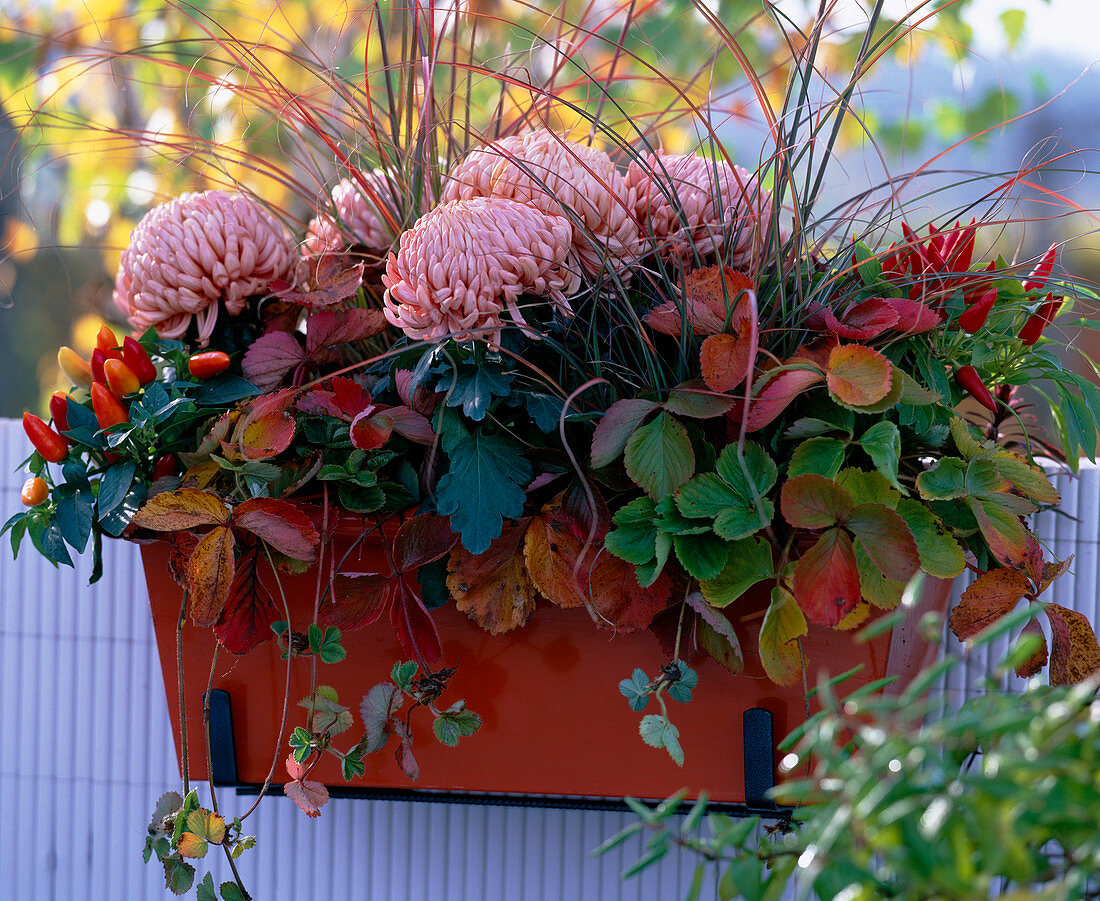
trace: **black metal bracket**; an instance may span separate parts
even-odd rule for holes
[[[210,778],[215,786],[239,786],[230,698],[228,691],[218,689],[214,689],[204,694],[204,706],[207,712],[207,731],[210,747]]]
[[[775,785],[775,747],[773,714],[764,708],[754,707],[745,711],[742,718],[745,804],[751,811],[763,813],[776,811],[776,804],[768,798],[767,794]]]
[[[744,712],[742,725],[743,737],[745,804],[711,802],[709,809],[737,817],[760,816],[771,819],[789,820],[793,809],[779,807],[765,796],[775,783],[774,716],[764,708],[752,708]],[[341,787],[329,789],[332,797],[395,801],[408,801],[565,809],[626,811],[630,808],[618,798],[602,798],[475,793],[456,793],[432,790]],[[210,774],[215,786],[234,787],[239,795],[256,795],[262,788],[261,784],[241,783],[238,778],[229,692],[215,688],[203,697],[208,704],[208,734],[210,742]],[[281,793],[281,786],[273,783],[268,789],[269,793]],[[681,812],[686,812],[690,805],[685,805]]]

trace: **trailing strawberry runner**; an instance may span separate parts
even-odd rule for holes
[[[449,755],[473,754],[481,774],[495,765],[472,748],[510,721],[535,746],[542,723],[523,719],[580,657],[595,663],[545,726],[575,738],[590,727],[561,725],[587,711],[594,731],[620,714],[641,740],[637,767],[673,779],[715,732],[713,706],[731,703],[721,685],[765,684],[789,717],[803,714],[805,683],[849,668],[852,630],[900,606],[908,585],[978,573],[949,622],[962,640],[1022,605],[1048,618],[1053,639],[1020,672],[1049,671],[1052,682],[1076,681],[1100,668],[1100,646],[1083,617],[1038,598],[1070,562],[1046,559],[1026,517],[1060,501],[1036,457],[1067,463],[1095,454],[1100,392],[1047,351],[1080,292],[1055,275],[1055,248],[1034,265],[977,257],[982,223],[946,223],[922,236],[901,222],[897,242],[885,247],[882,229],[821,245],[785,198],[783,179],[735,166],[712,140],[692,154],[653,153],[651,136],[594,122],[599,140],[578,140],[533,106],[466,151],[440,137],[440,114],[416,58],[393,68],[398,85],[363,99],[413,97],[397,161],[384,142],[362,156],[339,152],[341,170],[299,234],[254,196],[215,190],[183,195],[146,213],[121,258],[113,300],[135,334],[101,331],[90,361],[63,347],[57,360],[73,386],[51,400],[52,425],[26,413],[32,479],[6,529],[59,564],[91,547],[98,579],[102,536],[144,542],[149,582],[171,601],[153,609],[179,736],[185,791],[158,804],[147,852],[163,862],[170,885],[186,888],[210,844],[236,853],[251,841],[190,791],[189,777],[207,773],[200,722],[205,687],[259,659],[280,700],[245,734],[262,750],[246,781],[277,782],[310,817],[320,814],[329,782],[393,785],[407,777],[440,788],[430,771]],[[1025,386],[1053,399],[1058,435],[1048,437],[1023,415]],[[546,784],[522,783],[522,790],[571,793],[552,771],[570,752],[547,743]],[[520,630],[558,618],[561,640],[542,643]],[[546,684],[525,684],[516,667],[541,658]],[[342,675],[358,654],[374,685]],[[310,126],[333,150],[350,146],[314,120]],[[613,633],[649,632],[656,640],[625,645]],[[718,743],[707,754],[727,765],[729,747]],[[425,749],[425,725],[446,750]],[[885,660],[888,638],[866,652]]]

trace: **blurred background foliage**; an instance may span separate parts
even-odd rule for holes
[[[290,224],[303,228],[311,205],[337,174],[334,153],[283,113],[301,100],[354,150],[357,105],[368,95],[343,96],[339,82],[384,91],[379,72],[408,54],[408,10],[402,0],[360,9],[345,3],[263,0],[241,7],[205,2],[167,5],[157,0],[0,0],[0,373],[0,416],[41,407],[58,378],[53,358],[60,343],[88,354],[101,320],[113,320],[112,273],[133,225],[152,205],[183,191],[239,184],[283,210]],[[455,58],[483,62],[488,70],[519,66],[527,83],[551,85],[556,99],[547,115],[559,128],[588,133],[593,115],[612,124],[629,115],[644,123],[670,151],[690,150],[701,141],[699,113],[727,144],[735,161],[753,169],[768,156],[763,103],[779,109],[801,72],[815,70],[812,88],[822,103],[832,102],[857,63],[872,4],[851,0],[835,2],[736,0],[565,0],[560,4],[467,0],[460,16],[439,14],[439,39],[453,42]],[[838,146],[849,148],[834,172],[840,198],[880,182],[911,157],[922,161],[952,142],[998,144],[993,126],[1046,98],[1043,85],[1016,86],[969,77],[989,60],[975,60],[968,8],[991,5],[984,0],[886,2],[870,49],[886,80],[865,77]],[[434,75],[454,99],[454,154],[484,135],[507,127],[531,105],[532,92],[474,68],[453,68]],[[994,26],[998,45],[1011,59],[1029,30],[1027,12],[1005,3],[981,20]],[[1008,234],[1009,256],[1037,254],[1039,241],[1068,236],[1065,225],[1024,238]],[[815,58],[792,66],[810,44],[806,33],[814,19],[825,20]],[[952,213],[950,196],[925,216]],[[990,166],[1016,171],[1018,158]],[[709,17],[717,16],[729,31],[719,32]],[[885,174],[871,173],[867,160],[876,161]]]

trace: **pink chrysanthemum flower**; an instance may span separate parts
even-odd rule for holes
[[[566,297],[578,289],[579,277],[563,265],[573,244],[573,227],[564,217],[543,212],[530,205],[501,198],[476,198],[447,202],[429,212],[401,236],[397,253],[391,253],[383,278],[385,314],[389,322],[416,340],[435,340],[449,337],[459,341],[478,339],[498,345],[506,310],[515,324],[526,325],[517,303],[521,295],[543,295],[565,313],[571,312]]]
[[[133,230],[129,246],[122,253],[113,296],[116,305],[139,332],[153,326],[161,337],[178,338],[184,335],[193,317],[198,324],[199,343],[205,345],[213,331],[221,301],[232,316],[242,312],[249,297],[265,291],[271,279],[284,277],[291,271],[295,258],[292,238],[279,221],[256,202],[242,195],[214,190],[196,194],[185,194],[148,212]]]
[[[690,264],[696,255],[703,259],[729,251],[724,262],[735,267],[749,267],[760,255],[771,219],[773,206],[770,192],[764,190],[747,170],[723,161],[698,156],[659,153],[629,164],[626,180],[636,193],[636,213],[646,239],[663,259]]]
[[[597,275],[606,264],[619,271],[636,260],[640,244],[640,233],[634,216],[635,194],[607,154],[601,149],[567,141],[545,129],[525,134],[504,138],[469,155],[449,174],[443,200],[467,199],[474,197],[501,197],[533,205],[547,214],[566,215],[574,224],[574,257],[588,275]]]
[[[379,215],[376,205],[363,193],[359,185],[348,179],[341,179],[331,191],[331,196],[339,222],[327,213],[320,214],[309,223],[304,248],[307,255],[316,256],[344,250],[349,242],[363,245],[370,251],[382,253],[390,248],[391,238],[383,217]],[[379,198],[387,198],[392,191],[383,172],[377,171],[365,173],[364,177]]]

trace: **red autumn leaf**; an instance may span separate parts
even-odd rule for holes
[[[831,309],[824,309],[823,316],[827,328],[841,337],[856,340],[871,340],[898,324],[900,318],[899,313],[883,299],[872,298],[857,305],[848,311],[842,319],[838,319]]]
[[[392,721],[395,735],[400,739],[395,752],[395,758],[398,765],[408,778],[414,781],[419,779],[419,767],[412,750],[413,738],[410,730],[405,721],[396,717]]]
[[[611,464],[623,451],[630,437],[642,423],[646,417],[661,406],[654,401],[643,399],[630,398],[616,401],[600,419],[594,431],[591,450],[592,467],[598,469]]]
[[[416,569],[440,559],[452,550],[458,542],[458,535],[452,531],[447,517],[428,514],[413,517],[402,524],[394,540],[394,561],[399,571],[406,572]]]
[[[322,623],[351,630],[374,622],[388,607],[392,626],[406,653],[430,663],[438,662],[442,657],[441,643],[434,622],[413,587],[415,569],[440,558],[453,548],[458,538],[450,529],[446,519],[432,515],[421,515],[406,521],[397,532],[389,555],[397,569],[386,574],[372,573],[346,573],[338,575],[334,581],[335,605],[322,609]]]
[[[312,357],[319,352],[338,344],[362,340],[379,333],[387,327],[387,322],[382,311],[356,308],[349,310],[325,310],[312,314],[308,320],[306,344],[307,354]]]
[[[492,634],[498,635],[524,625],[534,611],[536,598],[535,588],[526,567],[522,548],[528,522],[523,520],[517,523],[505,525],[501,535],[480,555],[471,555],[462,545],[456,548],[449,558],[447,584],[457,608]]]
[[[1029,678],[1038,674],[1047,663],[1048,659],[1048,647],[1046,639],[1040,626],[1035,620],[1031,620],[1023,627],[1020,637],[1029,636],[1034,636],[1038,641],[1035,651],[1025,659],[1015,665],[1015,674],[1021,678]]]
[[[205,535],[196,545],[188,567],[191,617],[196,626],[210,626],[216,622],[225,604],[235,569],[234,541],[231,529],[226,526],[218,526]]]
[[[394,429],[394,419],[386,413],[373,413],[368,410],[361,413],[352,421],[350,429],[351,441],[354,447],[364,450],[374,450],[383,447],[389,439]]]
[[[893,379],[893,366],[882,354],[870,348],[855,344],[839,345],[830,353],[826,376],[827,385],[832,395],[842,403],[856,407],[868,406],[882,400],[889,393]]]
[[[182,587],[186,589],[189,585],[187,571],[189,563],[199,539],[198,535],[189,531],[181,531],[168,535],[168,539],[171,547],[168,566],[171,577]]]
[[[409,441],[426,446],[431,446],[436,442],[437,437],[428,418],[406,406],[386,407],[385,414],[393,421],[393,430]]]
[[[705,339],[700,350],[700,362],[702,375],[707,387],[716,392],[729,392],[738,387],[747,377],[752,361],[750,357],[750,339],[744,336],[725,334],[714,334]]]
[[[301,388],[285,388],[280,390],[254,398],[248,406],[248,411],[243,419],[239,421],[238,428],[242,430],[258,418],[274,413],[285,412],[291,408],[301,394]]]
[[[1051,626],[1052,642],[1050,661],[1050,681],[1052,685],[1070,684],[1082,681],[1100,670],[1100,646],[1091,625],[1083,614],[1056,604],[1049,604],[1045,611]]]
[[[658,305],[644,317],[645,323],[658,332],[676,337],[682,333],[684,317],[694,335],[715,335],[725,330],[728,322],[732,330],[741,331],[740,321],[749,317],[749,301],[743,292],[752,290],[752,282],[744,273],[730,269],[714,266],[693,271],[686,279],[685,296],[680,302],[670,300]],[[734,309],[727,316],[727,311],[732,305]]]
[[[886,578],[905,582],[914,575],[920,567],[919,553],[913,535],[900,515],[882,504],[864,503],[855,507],[845,524],[848,530],[858,539],[863,550],[879,570]]]
[[[291,800],[309,817],[316,818],[320,816],[320,808],[324,806],[329,799],[329,793],[324,784],[310,780],[305,781],[291,781],[284,785],[283,790],[285,796]]]
[[[590,612],[597,625],[623,632],[627,632],[648,627],[656,615],[666,607],[672,597],[673,581],[666,570],[655,582],[644,590],[638,583],[633,565],[604,552],[599,555],[591,569],[586,595]]]
[[[744,661],[739,642],[732,625],[727,616],[720,610],[713,607],[697,592],[690,592],[685,599],[689,607],[695,612],[697,619],[694,623],[693,637],[695,646],[701,651],[727,669],[734,673],[741,673],[744,669]]]
[[[788,479],[783,485],[780,504],[783,515],[789,524],[797,528],[814,529],[827,528],[837,523],[846,523],[853,511],[853,502],[848,492],[838,483],[817,474],[805,473]]]
[[[371,398],[362,385],[350,378],[335,377],[312,389],[297,402],[297,409],[308,414],[325,415],[348,422],[371,406]]]
[[[365,267],[362,262],[349,266],[347,256],[335,254],[326,254],[311,263],[307,279],[309,286],[307,290],[302,290],[281,279],[272,279],[270,288],[282,301],[315,309],[334,305],[354,296],[359,291]]]
[[[578,537],[568,517],[563,514],[560,494],[532,518],[524,543],[524,558],[529,576],[534,585],[546,599],[562,607],[583,606],[587,600],[587,568],[577,565],[585,548],[585,541]],[[589,563],[599,542],[593,542],[588,554]]]
[[[810,364],[804,367],[788,369],[766,378],[763,386],[752,400],[749,407],[746,426],[748,432],[756,431],[770,424],[795,400],[803,394],[806,390],[824,379],[824,372]]]
[[[1091,625],[1083,614],[1056,604],[1049,604],[1045,609],[1051,628],[1052,644],[1050,656],[1049,680],[1052,685],[1066,685],[1080,682],[1096,673],[1100,668],[1100,645]]]
[[[960,600],[950,614],[949,625],[953,633],[961,640],[969,639],[1011,611],[1028,592],[1031,586],[1025,573],[1013,569],[997,568],[984,573],[962,593]]]
[[[906,298],[882,298],[881,300],[892,308],[898,315],[898,321],[894,327],[895,331],[907,334],[914,334],[926,332],[938,326],[941,320],[940,315],[934,310],[921,302]]]
[[[216,494],[191,488],[184,488],[171,492],[163,492],[151,497],[131,520],[138,527],[158,531],[175,531],[188,530],[213,525],[223,525],[229,520],[230,512],[223,500]]]
[[[793,595],[810,621],[834,627],[856,606],[860,598],[860,583],[855,553],[849,536],[841,528],[833,528],[826,531],[814,545],[798,559],[793,578]]]
[[[297,338],[289,332],[280,331],[263,335],[254,342],[245,354],[242,361],[242,370],[245,377],[262,391],[267,392],[276,388],[293,368],[305,362],[307,358]]]
[[[320,537],[308,515],[297,505],[289,501],[270,498],[250,498],[236,507],[233,514],[232,523],[234,527],[250,532],[258,537],[275,550],[290,558],[307,562],[315,562]]]
[[[338,574],[334,580],[334,605],[322,607],[320,614],[321,625],[333,626],[346,630],[357,629],[375,622],[394,601],[398,579],[389,574]]]
[[[223,610],[214,628],[215,635],[224,647],[235,655],[243,655],[258,644],[272,637],[270,625],[283,618],[283,614],[276,605],[271,593],[263,584],[258,575],[259,551],[254,549],[241,561],[234,575]]]
[[[293,439],[295,432],[295,424],[293,418],[283,412],[276,411],[265,414],[253,419],[243,428],[239,441],[239,451],[246,460],[263,460],[277,455],[287,449]]]
[[[404,405],[416,412],[426,417],[431,415],[441,399],[443,394],[435,392],[425,380],[421,380],[413,387],[414,372],[403,369],[396,372],[394,378],[396,390]]]
[[[442,661],[442,649],[440,637],[436,626],[429,612],[418,595],[411,591],[406,580],[398,580],[397,585],[397,598],[390,608],[390,617],[391,625],[405,653],[413,657],[422,658],[427,665],[434,665]]]

